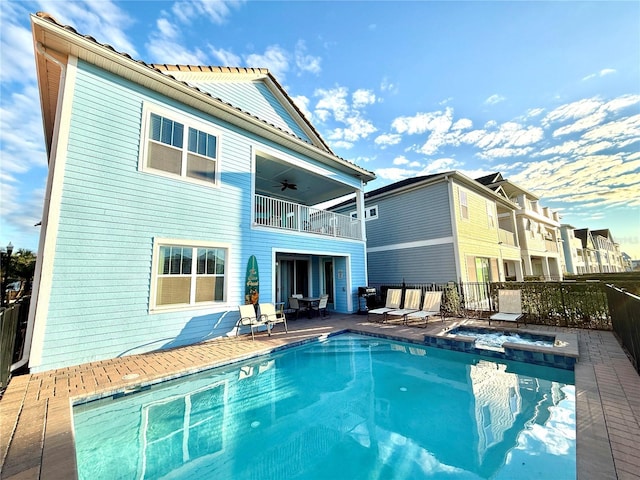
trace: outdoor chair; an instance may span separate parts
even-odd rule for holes
[[[489,319],[489,326],[492,320],[496,321],[511,322],[515,322],[517,328],[519,320],[523,317],[521,295],[521,290],[498,290],[498,313],[491,315]]]
[[[317,305],[313,305],[312,308],[313,311],[317,311],[319,316],[323,317],[327,315],[327,307],[329,295],[327,294],[321,296],[319,301]]]
[[[394,310],[390,311],[386,313],[386,317],[387,321],[390,317],[401,317],[403,325],[407,323],[407,315],[416,312],[420,310],[420,304],[422,291],[419,289],[408,289],[405,293],[404,305],[402,309]]]
[[[387,313],[391,311],[399,309],[400,307],[402,296],[402,289],[389,289],[387,292],[385,307],[377,308],[372,310],[368,310],[368,319],[370,314],[378,315],[382,315],[382,321],[385,322]]]
[[[296,318],[297,320],[299,317],[300,311],[305,312],[307,311],[307,307],[303,305],[299,302],[299,298],[295,296],[293,296],[289,298],[289,309],[294,312],[295,312]]]
[[[255,308],[253,304],[248,304],[244,305],[239,305],[240,317],[236,324],[236,335],[237,337],[241,326],[250,326],[252,338],[254,341],[254,328],[256,329],[262,326],[266,326],[270,335],[270,327],[266,323],[262,321],[262,317],[257,316]]]
[[[426,326],[428,319],[433,316],[441,315],[442,322],[444,322],[444,316],[441,311],[441,307],[442,291],[429,291],[425,293],[422,309],[418,311],[407,314],[407,323],[409,319],[417,319],[424,320]]]
[[[274,325],[279,323],[283,323],[285,328],[285,332],[288,333],[288,331],[285,314],[281,311],[276,309],[275,305],[272,303],[261,303],[259,307],[260,313],[259,320],[267,325],[269,336]]]

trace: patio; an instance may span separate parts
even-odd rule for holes
[[[345,329],[371,333],[382,333],[402,339],[422,340],[424,333],[434,333],[459,324],[488,324],[484,321],[445,319],[445,326],[439,321],[431,321],[426,329],[390,323],[384,324],[369,322],[366,315],[333,315],[329,317],[289,321],[289,333],[285,334],[281,326],[276,327],[271,337],[261,332],[253,342],[249,334],[234,338],[218,339],[197,345],[92,363],[35,374],[13,377],[0,403],[0,450],[2,457],[1,477],[7,480],[28,479],[77,479],[71,419],[70,399],[76,397],[95,398],[114,393],[120,390],[196,372],[270,351],[275,348]],[[580,356],[575,368],[577,432],[577,479],[640,479],[640,379],[612,333],[608,331],[577,330]],[[527,326],[531,329],[550,331],[567,329]]]

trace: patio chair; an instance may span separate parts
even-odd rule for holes
[[[419,289],[406,289],[405,296],[404,305],[402,309],[394,310],[387,312],[386,315],[387,320],[391,317],[402,317],[402,323],[405,324],[407,323],[407,315],[416,312],[420,310],[420,304],[422,291]]]
[[[236,324],[236,335],[237,337],[241,326],[250,326],[252,338],[254,341],[254,328],[258,329],[257,328],[261,326],[267,326],[270,335],[270,328],[267,324],[262,321],[262,317],[257,316],[255,308],[253,304],[248,304],[244,305],[239,305],[240,317]]]
[[[489,326],[492,320],[496,321],[511,322],[515,322],[517,328],[520,319],[523,317],[521,295],[521,290],[498,290],[498,313],[491,315],[489,319]]]
[[[295,312],[296,317],[296,321],[299,317],[299,314],[302,310],[302,312],[306,312],[307,311],[307,307],[303,305],[299,302],[299,298],[297,296],[293,296],[289,298],[289,309],[294,312]]]
[[[425,296],[423,302],[422,309],[407,315],[407,321],[410,319],[421,319],[425,321],[425,325],[428,323],[428,319],[433,316],[440,315],[443,323],[444,321],[444,316],[441,311],[441,307],[442,291],[431,291],[425,292]]]
[[[311,307],[313,311],[317,311],[319,316],[323,317],[327,315],[327,307],[329,295],[325,294],[320,297],[318,304]]]
[[[370,314],[378,315],[382,315],[382,321],[385,322],[387,313],[391,311],[399,309],[400,307],[402,296],[402,289],[389,289],[387,292],[385,307],[377,308],[372,310],[368,310],[368,319]]]
[[[260,303],[260,321],[267,325],[269,336],[274,325],[279,323],[283,323],[285,328],[285,332],[288,333],[288,331],[285,314],[281,311],[277,310],[273,303]]]

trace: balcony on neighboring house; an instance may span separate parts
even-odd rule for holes
[[[516,246],[516,236],[514,232],[509,231],[502,228],[498,228],[499,239],[500,243],[506,245],[512,246]]]
[[[358,240],[362,240],[361,221],[348,216],[304,205],[262,195],[256,194],[254,198],[254,224],[264,227],[272,228],[284,231],[292,231],[309,233],[329,237]]]

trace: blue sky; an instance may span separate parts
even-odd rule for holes
[[[268,67],[338,155],[376,173],[379,178],[367,186],[368,190],[409,177],[456,169],[473,178],[496,171],[542,198],[541,203],[561,212],[563,222],[578,228],[609,228],[623,251],[640,260],[640,2],[455,2],[298,2],[238,1],[228,2],[188,1],[46,1],[30,2],[0,1],[0,189],[0,244],[36,250],[46,177],[46,161],[28,14],[44,10],[64,24],[147,63]]]

